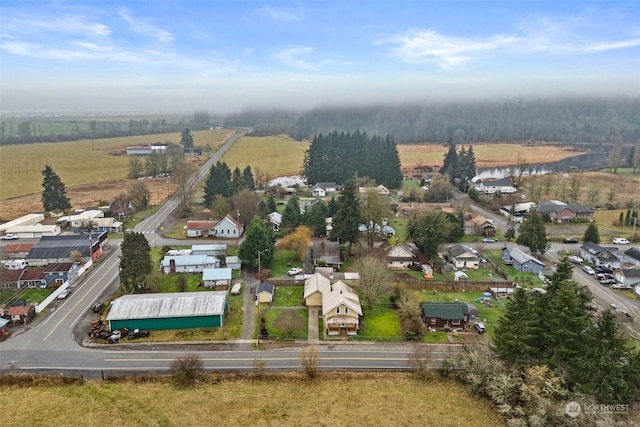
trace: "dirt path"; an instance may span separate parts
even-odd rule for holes
[[[243,323],[241,335],[241,340],[249,340],[254,339],[255,325],[255,317],[254,313],[255,303],[254,298],[255,290],[252,290],[257,286],[258,281],[251,273],[243,272],[243,317]]]

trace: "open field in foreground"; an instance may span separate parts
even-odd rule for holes
[[[505,424],[493,411],[489,404],[468,395],[464,387],[449,381],[425,383],[416,382],[407,374],[370,374],[334,373],[323,375],[315,381],[307,381],[299,374],[280,376],[276,379],[252,380],[248,378],[216,378],[216,384],[207,383],[188,390],[175,388],[166,381],[147,383],[125,383],[87,382],[83,385],[24,387],[3,387],[3,424],[8,425],[128,426],[331,426],[337,423],[341,426],[501,426]]]

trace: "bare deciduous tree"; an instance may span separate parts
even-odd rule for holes
[[[373,255],[367,255],[356,260],[355,267],[359,273],[360,277],[360,288],[363,289],[365,295],[365,299],[368,304],[374,303],[378,292],[385,285],[389,282],[390,273],[386,266],[385,260]]]
[[[300,350],[299,358],[299,362],[305,373],[309,379],[313,379],[317,377],[319,368],[319,364],[320,360],[316,346],[313,344]]]
[[[278,315],[275,322],[277,328],[285,333],[287,337],[291,337],[295,331],[304,329],[305,323],[305,319],[298,313],[294,310],[285,310]]]

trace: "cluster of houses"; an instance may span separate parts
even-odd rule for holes
[[[588,242],[580,247],[580,258],[596,267],[602,267],[610,269],[614,272],[615,280],[621,285],[628,288],[632,288],[636,294],[640,295],[640,248],[634,247],[628,249],[624,252],[616,246],[602,246],[592,242]]]
[[[70,215],[46,218],[44,214],[40,213],[34,214],[28,214],[0,225],[0,234],[12,234],[23,239],[31,239],[45,237],[58,236],[65,230],[80,234],[107,232],[108,233],[116,233],[122,231],[122,223],[115,218],[105,216],[105,211],[110,208],[106,207],[103,209],[94,209],[78,210]]]
[[[199,274],[203,277],[201,282],[205,288],[222,289],[228,290],[230,287],[233,271],[241,271],[241,260],[236,256],[226,256],[227,244],[202,244],[200,245],[192,245],[190,250],[169,250],[161,260],[161,269],[164,274],[184,273],[189,274]]]

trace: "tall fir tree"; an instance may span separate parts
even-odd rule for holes
[[[251,222],[246,233],[244,241],[239,246],[238,255],[243,264],[257,272],[260,260],[260,267],[263,268],[269,265],[273,258],[273,254],[274,250],[272,238],[263,221],[257,215]]]
[[[242,173],[243,177],[244,188],[246,188],[252,191],[255,190],[255,182],[251,166],[247,165],[249,166],[246,166]]]
[[[359,200],[356,191],[355,179],[350,179],[344,185],[342,195],[339,200],[337,211],[333,217],[333,227],[330,235],[330,239],[337,240],[342,244],[354,244],[358,242],[359,230],[359,226],[361,222]]]
[[[242,173],[239,168],[239,167],[236,166],[233,171],[232,173],[231,182],[231,194],[233,195],[238,193],[244,189],[244,179]]]
[[[495,331],[494,338],[495,349],[502,359],[519,366],[530,366],[536,363],[539,358],[539,349],[536,345],[539,332],[539,323],[534,306],[534,296],[523,288],[517,288],[512,299],[507,302],[504,314],[498,321]]]
[[[45,165],[45,167],[41,172],[43,176],[43,180],[42,184],[43,190],[41,200],[45,211],[50,211],[59,210],[64,211],[71,208],[70,200],[66,195],[66,190],[65,185],[50,165]]]
[[[124,238],[121,246],[120,269],[120,276],[121,286],[129,292],[133,292],[139,288],[146,286],[146,278],[152,272],[153,264],[151,257],[151,249],[149,243],[144,234],[135,232],[124,233]]]
[[[588,226],[583,236],[583,243],[591,242],[596,244],[600,244],[600,239],[598,227],[596,223],[595,222],[591,222]]]
[[[180,143],[185,149],[188,148],[193,148],[194,144],[194,141],[193,136],[189,128],[185,128],[181,133],[181,139]]]
[[[451,183],[455,181],[458,159],[456,145],[453,141],[453,139],[448,139],[446,146],[448,149],[444,156],[443,165],[440,170],[440,174],[448,176]]]
[[[542,255],[548,250],[550,244],[547,237],[545,225],[540,215],[533,209],[531,209],[519,228],[519,234],[515,242],[520,245],[526,246],[530,249],[532,253]]]
[[[299,226],[301,222],[301,215],[299,203],[299,199],[295,196],[294,196],[289,199],[286,205],[282,215],[281,225],[281,229],[286,233],[292,232],[295,228]]]

